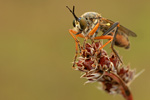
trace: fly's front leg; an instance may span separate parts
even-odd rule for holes
[[[72,66],[74,69],[76,62],[76,61],[78,54],[78,49],[79,47],[79,51],[81,55],[81,48],[80,41],[76,38],[79,37],[83,38],[85,37],[81,34],[79,34],[75,36],[73,35],[77,33],[77,32],[71,29],[70,28],[69,32],[74,39],[75,41],[76,47],[75,45],[76,49],[76,53],[74,59],[73,66]]]
[[[78,54],[78,43],[76,42],[75,41],[76,45],[76,52],[74,57],[73,66],[71,67],[75,68],[76,61]],[[79,45],[80,45],[80,44],[79,43]]]
[[[85,37],[83,44],[83,50],[85,50],[85,45],[88,38],[89,37]]]

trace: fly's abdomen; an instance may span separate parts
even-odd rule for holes
[[[128,37],[125,35],[117,34],[116,37],[115,41],[115,45],[120,47],[124,47],[125,49],[129,49],[130,47],[130,43]]]

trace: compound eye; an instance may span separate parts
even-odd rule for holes
[[[75,28],[75,20],[73,20],[73,25]]]
[[[87,22],[85,18],[81,17],[79,20],[80,26],[83,31],[87,26]]]

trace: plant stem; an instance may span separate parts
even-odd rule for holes
[[[105,71],[104,74],[104,75],[109,76],[119,83],[120,85],[120,87],[122,94],[126,100],[133,100],[132,94],[131,93],[128,87],[124,81],[117,75],[114,73],[110,72],[110,73]]]

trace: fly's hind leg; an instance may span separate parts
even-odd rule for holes
[[[114,48],[114,45],[116,37],[118,30],[119,25],[120,26],[119,22],[115,22],[117,23],[114,23],[110,29],[111,30],[115,29],[114,30],[114,33],[112,42],[111,43],[111,48],[114,53],[118,58],[123,65],[123,62],[117,52]]]
[[[106,32],[102,34],[102,36],[95,37],[94,39],[111,39],[103,45],[100,49],[100,50],[104,47],[109,43],[111,42],[111,48],[115,55],[117,56],[121,63],[123,63],[121,59],[116,51],[113,46],[114,46],[114,44],[117,33],[119,25],[119,23],[117,22],[113,24]],[[112,35],[114,36],[107,35],[111,33],[111,32],[115,33]]]

